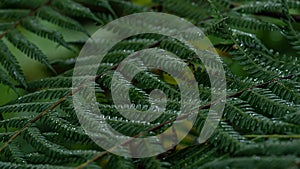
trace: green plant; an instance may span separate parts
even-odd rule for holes
[[[300,63],[298,56],[300,47],[299,16],[300,3],[296,0],[254,1],[230,0],[154,0],[147,6],[139,6],[125,0],[0,0],[0,23],[0,82],[9,86],[18,93],[22,89],[26,94],[0,107],[1,162],[0,168],[70,168],[74,167],[99,168],[265,168],[299,168],[300,164],[300,113],[299,109],[300,97],[299,71]],[[157,88],[176,98],[167,107],[167,111],[155,123],[145,124],[126,120],[118,113],[109,96],[110,80],[116,65],[129,54],[150,46],[160,48],[174,53],[188,63],[198,82],[201,99],[205,104],[200,106],[199,116],[188,136],[172,150],[155,157],[140,159],[130,159],[114,155],[100,148],[85,134],[78,121],[72,103],[72,70],[75,60],[70,58],[57,65],[51,64],[41,49],[22,34],[26,30],[55,42],[74,52],[83,45],[84,40],[68,42],[64,40],[65,29],[82,32],[88,35],[86,24],[102,25],[122,16],[143,11],[167,12],[184,18],[203,29],[218,51],[223,60],[226,73],[228,96],[223,116],[217,129],[209,140],[202,144],[195,144],[210,105],[210,83],[202,63],[192,58],[193,52],[186,46],[176,40],[152,34],[135,36],[125,40],[115,46],[104,59],[98,71],[99,77],[96,81],[96,93],[100,108],[104,113],[109,124],[122,133],[129,135],[135,135],[141,132],[157,134],[168,127],[169,119],[177,116],[179,104],[176,100],[179,92],[171,77],[160,71],[148,71],[142,75],[135,77],[135,84],[131,86],[131,100],[140,108],[148,104],[149,89]],[[44,64],[52,71],[59,74],[39,80],[27,82],[19,64],[8,45],[15,47],[30,57]],[[289,52],[281,52],[255,35],[255,31],[267,32],[271,31],[278,32],[290,42]],[[59,30],[50,29],[50,23],[63,27]],[[231,68],[233,63],[239,63],[238,70]]]

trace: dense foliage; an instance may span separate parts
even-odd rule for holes
[[[0,81],[19,94],[19,98],[0,107],[0,154],[0,168],[121,168],[280,168],[300,168],[300,113],[299,109],[300,99],[300,80],[299,76],[300,64],[299,55],[300,45],[299,16],[300,4],[299,0],[268,0],[254,1],[232,0],[154,0],[144,5],[125,0],[0,0]],[[155,157],[140,159],[125,158],[109,153],[98,146],[85,134],[78,121],[72,103],[72,75],[75,58],[68,59],[52,65],[46,54],[34,41],[30,41],[23,33],[27,31],[52,41],[75,53],[79,51],[91,32],[86,29],[89,25],[100,26],[122,16],[145,11],[165,12],[182,17],[201,28],[210,39],[221,57],[226,73],[228,99],[221,122],[211,138],[203,144],[197,144],[196,139],[199,135],[208,110],[210,106],[210,84],[206,69],[200,61],[193,59],[193,52],[185,45],[171,38],[163,38],[159,35],[149,34],[134,36],[119,43],[107,54],[98,71],[99,77],[96,81],[96,94],[100,108],[111,126],[124,134],[134,136],[141,132],[148,133],[158,133],[167,128],[171,119],[179,115],[178,90],[171,77],[164,72],[149,70],[136,77],[130,87],[132,101],[138,109],[147,108],[150,89],[160,89],[173,99],[167,106],[166,112],[152,123],[148,124],[127,120],[118,113],[111,100],[110,93],[110,81],[117,65],[127,56],[136,51],[150,47],[160,48],[172,52],[186,62],[194,73],[198,83],[202,102],[195,124],[187,137],[173,149]],[[27,81],[13,50],[19,50],[29,57],[43,63],[54,76],[32,81]],[[278,49],[269,42],[256,35],[258,31],[262,33],[273,32],[277,33],[289,42],[289,49]],[[65,41],[66,30],[87,34],[86,38],[75,41]],[[236,70],[231,66],[236,63],[240,64]]]

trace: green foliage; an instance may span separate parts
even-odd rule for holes
[[[146,6],[141,6],[125,0],[0,0],[0,83],[8,86],[18,93],[22,89],[25,93],[18,98],[0,107],[0,168],[73,168],[79,166],[89,168],[236,168],[300,168],[300,150],[300,80],[299,76],[300,66],[299,54],[300,46],[299,15],[300,4],[298,0],[252,1],[228,0],[154,0]],[[104,58],[98,69],[96,83],[91,83],[95,88],[98,106],[107,122],[116,130],[126,135],[133,136],[143,133],[147,136],[160,133],[170,127],[172,120],[180,115],[180,91],[173,78],[163,71],[150,69],[136,75],[131,83],[120,73],[115,71],[115,66],[132,53],[150,47],[160,48],[173,53],[188,64],[198,82],[201,104],[195,124],[184,140],[168,152],[149,158],[137,159],[121,157],[107,152],[97,145],[88,137],[78,121],[72,100],[72,77],[75,58],[63,61],[59,60],[60,65],[51,64],[44,51],[26,37],[23,31],[28,31],[47,39],[74,52],[82,47],[84,41],[67,42],[65,36],[66,29],[90,35],[86,25],[102,25],[122,16],[143,11],[154,11],[174,14],[186,19],[202,29],[211,40],[222,59],[226,75],[228,97],[222,119],[214,134],[203,144],[195,144],[206,119],[210,103],[211,87],[207,72],[216,70],[215,64],[205,67],[201,61],[195,58],[192,49],[177,40],[153,34],[145,34],[131,37],[115,45]],[[128,120],[119,113],[111,98],[111,80],[114,73],[130,88],[130,97],[134,105],[118,105],[128,112],[134,112],[135,109],[148,110],[150,104],[148,100],[151,90],[160,88],[168,97],[166,109],[160,117],[150,123]],[[28,82],[14,53],[9,45],[45,65],[48,70],[58,73],[46,78]],[[269,32],[279,32],[292,46],[288,49],[295,52],[281,52],[256,34],[256,31]],[[143,58],[154,64],[169,64],[168,57],[159,59],[153,56]],[[237,63],[243,75],[239,77],[231,67],[231,62]],[[134,65],[126,68],[131,72],[137,69]],[[51,28],[50,23],[62,27],[58,29]],[[120,86],[116,86],[118,90],[125,90]],[[88,67],[96,67],[95,62]],[[137,147],[142,150],[148,147]],[[210,56],[204,52],[205,58]]]

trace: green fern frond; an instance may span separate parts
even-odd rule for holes
[[[26,88],[27,86],[24,75],[19,65],[19,64],[15,58],[11,53],[5,44],[0,40],[0,54],[1,58],[0,63],[1,63],[3,67],[5,67],[8,72],[12,78],[13,77],[16,80],[23,86]],[[15,86],[11,84],[10,86],[12,87]],[[1,78],[1,79],[5,79],[5,78]],[[6,78],[8,80],[10,78]]]
[[[194,168],[202,165],[210,161],[214,160],[215,156],[217,156],[217,149],[206,145],[194,145],[179,151],[171,155],[165,160],[173,164],[171,168],[177,169],[184,168]]]
[[[21,164],[25,164],[27,163],[25,159],[25,155],[20,148],[20,145],[16,143],[12,143],[12,144],[8,146],[5,150],[4,154],[5,154],[7,160],[15,163]]]
[[[35,103],[33,102],[31,103],[27,103],[15,104],[3,106],[0,109],[1,112],[3,113],[20,112],[41,112],[47,108],[55,102],[39,102]]]
[[[296,112],[297,110],[296,106],[286,101],[281,99],[270,91],[270,90],[257,88],[252,90],[244,92],[241,96],[241,98],[247,101],[252,106],[261,110],[267,115],[273,117],[281,117],[289,113]]]
[[[78,16],[88,18],[93,20],[97,22],[100,22],[98,18],[92,13],[90,9],[83,6],[82,5],[71,0],[66,0],[62,1],[58,0],[54,0],[51,2],[51,6],[55,7],[60,10],[67,13],[67,15]]]
[[[282,7],[282,4],[275,2],[275,3],[272,1],[261,1],[251,2],[250,0],[250,2],[244,5],[238,6],[240,7],[235,8],[236,11],[244,13],[257,13],[265,11],[273,12],[280,11]]]
[[[41,24],[37,18],[35,17],[28,17],[22,22],[22,26],[28,30],[29,30],[34,33],[35,33],[40,36],[48,39],[58,43],[63,46],[69,49],[71,49],[65,41],[61,33],[57,31],[53,30],[50,29]]]
[[[48,78],[42,79],[44,80],[39,80],[33,81],[28,84],[28,90],[32,91],[40,89],[50,88],[57,88],[66,87],[64,88],[71,87],[72,85],[72,79],[71,77],[67,77],[57,76],[59,77]]]
[[[230,17],[229,18],[227,22],[234,27],[244,28],[254,30],[258,30],[275,31],[279,31],[280,29],[274,24],[273,24],[266,22],[261,21],[257,19],[251,18],[245,15],[239,15]]]
[[[7,34],[7,38],[14,46],[27,55],[32,58],[44,64],[50,69],[54,72],[56,72],[55,71],[50,64],[48,60],[46,55],[34,44],[28,40],[18,31],[16,30],[12,30]]]
[[[73,168],[77,166],[89,168],[191,168],[299,168],[300,153],[299,149],[300,117],[299,109],[300,97],[299,73],[300,69],[300,62],[297,56],[299,49],[299,13],[300,3],[295,0],[278,1],[214,0],[164,0],[147,1],[148,5],[142,6],[127,0],[1,0],[0,5],[0,82],[18,92],[19,96],[0,107],[0,168]],[[78,58],[73,57],[66,60],[54,60],[48,57],[48,53],[26,36],[26,32],[45,38],[76,53],[84,44],[87,37],[69,40],[69,31],[87,35],[98,27],[125,15],[147,11],[156,11],[174,14],[187,20],[200,27],[212,42],[214,48],[205,48],[201,55],[209,65],[204,65],[201,59],[196,56],[191,47],[173,38],[151,33],[132,36],[116,44],[103,59],[100,63],[95,62],[77,67],[80,74],[72,78],[76,61],[89,62],[90,57]],[[84,122],[92,129],[92,133],[108,141],[112,140],[108,135],[99,135],[99,123],[95,119],[100,115],[93,112],[78,113],[75,108],[72,95],[85,89],[72,89],[72,82],[78,79],[85,86],[95,86],[95,93],[86,94],[97,99],[95,105],[99,109],[102,117],[107,124],[120,133],[134,137],[147,137],[162,133],[172,126],[176,118],[196,118],[191,130],[179,144],[162,154],[141,159],[117,156],[97,145],[87,134],[80,122]],[[213,105],[211,92],[216,90],[211,84],[222,84],[226,82],[218,79],[219,69],[224,69],[226,77],[227,93],[226,101],[222,119],[208,140],[199,140],[199,136]],[[181,83],[169,73],[153,68],[146,68],[147,64],[166,67],[180,75],[183,61],[195,77],[183,75],[183,79],[196,78],[199,94],[199,105],[187,115],[182,115],[181,105],[189,105],[191,101],[183,101],[179,87]],[[60,74],[28,82],[14,50],[19,50],[29,57],[38,61]],[[119,66],[131,54],[144,49],[173,53],[157,55],[149,53],[141,58],[135,58],[135,62],[145,66],[145,70],[132,62],[124,67]],[[154,88],[163,91],[167,98],[165,110],[158,109],[151,104],[151,92]],[[270,31],[279,38],[286,39],[291,45],[286,51],[278,48],[271,42],[266,41],[264,34]],[[128,89],[130,103],[115,105],[111,92],[122,93]],[[120,35],[132,31],[134,21],[128,20],[117,29],[108,30]],[[144,117],[142,113],[154,114],[160,112],[160,116],[150,122],[139,120],[131,120],[130,117]],[[152,148],[143,143],[130,149],[136,155]],[[95,81],[85,79],[85,72],[97,69]],[[218,51],[221,58],[217,58],[210,51]],[[211,79],[207,73],[215,74],[217,78]],[[112,77],[117,78],[118,83],[112,83]],[[216,60],[222,62],[222,66],[215,64]],[[132,75],[142,70],[133,77],[124,74]],[[158,18],[151,18],[150,23]],[[173,140],[178,137],[172,134]]]
[[[0,81],[1,83],[9,86],[16,92],[18,91],[16,89],[15,86],[11,80],[10,79],[9,81],[10,77],[6,72],[1,69],[0,70]]]
[[[0,126],[3,127],[7,128],[8,127],[16,128],[20,128],[22,127],[32,119],[32,116],[26,116],[28,117],[24,116],[26,117],[16,117],[4,120],[1,120],[0,122]]]
[[[83,32],[87,34],[86,30],[84,29],[80,23],[73,19],[67,16],[65,16],[56,11],[50,7],[44,6],[39,9],[37,13],[38,17],[52,23],[57,25],[63,28],[65,28],[77,31]]]
[[[30,127],[32,128],[27,128],[22,135],[25,140],[38,151],[41,152],[46,153],[44,154],[50,157],[58,157],[62,158],[67,157],[76,157],[86,159],[91,157],[95,155],[100,152],[95,151],[85,150],[69,150],[64,147],[53,143],[45,139],[45,137],[40,133],[39,129]]]
[[[31,164],[19,164],[8,162],[2,162],[1,160],[0,165],[0,167],[4,169],[16,168],[20,168],[33,169],[31,168],[40,169],[71,169],[71,167],[65,167],[57,165],[53,165],[41,164],[37,165]]]
[[[245,130],[258,132],[267,133],[265,134],[272,133],[288,133],[290,132],[299,133],[299,126],[292,124],[287,123],[274,119],[269,118],[255,112],[255,111],[251,106],[247,104],[243,101],[237,99],[233,99],[231,100],[227,100],[227,104],[226,102],[227,107],[224,112],[224,116],[230,123],[234,124],[235,128],[242,128]]]
[[[30,10],[22,9],[14,9],[6,10],[8,9],[3,9],[1,10],[0,11],[0,18],[4,20],[13,21],[17,21],[15,20],[21,19],[27,16],[30,12]]]
[[[123,157],[112,155],[109,160],[110,161],[106,164],[105,168],[113,168],[128,169],[132,169],[136,168],[135,165],[134,165],[132,160],[128,159],[128,160]]]
[[[295,104],[299,104],[300,92],[300,87],[298,82],[296,82],[285,80],[283,80],[278,82],[270,84],[269,87],[274,93],[275,94],[281,97],[281,98],[290,102],[294,102]]]
[[[251,157],[238,157],[215,161],[208,163],[200,167],[202,169],[216,169],[224,167],[222,166],[227,166],[231,168],[241,168],[241,167],[246,169],[259,168],[268,168],[279,169],[292,167],[297,168],[298,163],[297,165],[298,158],[294,156],[276,156],[272,157],[266,156],[268,157],[262,156],[255,156]],[[243,164],[247,164],[246,166]]]

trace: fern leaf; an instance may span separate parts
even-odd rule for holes
[[[295,0],[288,0],[286,1],[289,8],[292,9],[299,9],[300,7],[300,2]]]
[[[202,169],[216,169],[224,167],[222,166],[227,166],[231,168],[239,168],[250,169],[254,168],[261,169],[267,168],[278,169],[293,167],[297,168],[297,161],[300,159],[294,156],[276,156],[270,157],[258,156],[254,156],[252,157],[238,157],[215,161],[208,163],[200,167]],[[248,164],[246,165],[243,164]]]
[[[64,147],[53,143],[45,139],[45,137],[40,133],[39,129],[35,128],[27,128],[22,135],[24,139],[36,149],[37,151],[45,153],[47,156],[54,157],[60,157],[62,158],[67,157],[71,157],[82,156],[84,160],[84,158],[88,158],[94,156],[100,152],[95,151],[83,150],[69,150]]]
[[[78,141],[81,141],[82,143],[91,141],[89,137],[87,137],[87,136],[82,128],[71,124],[64,120],[60,118],[56,117],[52,115],[47,115],[49,116],[45,116],[42,121],[44,122],[44,124],[54,131],[55,131],[65,136],[66,137],[68,137]]]
[[[133,163],[131,159],[118,156],[112,155],[109,160],[106,166],[104,167],[109,168],[113,168],[128,169],[132,169],[136,168]]]
[[[177,169],[186,168],[196,168],[203,165],[204,164],[213,160],[217,155],[217,149],[215,148],[213,148],[207,145],[194,145],[189,147],[188,147],[177,152],[173,154],[166,159],[166,161],[168,161],[172,164],[173,164],[171,168]]]
[[[257,131],[262,132],[267,134],[270,133],[286,133],[293,132],[297,133],[300,131],[298,126],[273,119],[268,118],[260,114],[254,112],[256,111],[244,102],[240,100],[235,99],[233,100],[227,100],[227,104],[226,102],[227,107],[224,112],[224,117],[234,124],[236,128],[242,128],[251,131]]]
[[[52,165],[42,164],[38,165],[28,164],[19,164],[8,162],[2,162],[1,160],[0,165],[0,167],[3,169],[19,168],[30,169],[34,168],[39,169],[70,169],[73,167],[65,167],[57,165],[58,166]]]
[[[299,140],[283,141],[282,142],[274,140],[269,140],[264,143],[260,143],[253,145],[249,145],[240,150],[236,152],[235,156],[239,156],[241,157],[245,156],[258,155],[262,156],[277,155],[277,156],[289,154],[298,155],[300,153],[297,147],[300,145]]]
[[[0,70],[0,81],[1,83],[9,86],[10,87],[17,93],[17,88],[16,90],[15,86],[12,81],[9,80],[10,78],[8,74],[4,71],[1,69]]]
[[[34,102],[43,101],[48,99],[52,100],[53,99],[58,99],[63,97],[68,94],[72,90],[69,88],[56,88],[52,89],[48,89],[42,90],[28,94],[24,96],[19,97],[14,103],[25,103]]]
[[[5,6],[9,8],[10,7],[28,8],[33,9],[37,8],[46,2],[43,0],[4,0],[0,2],[5,5]]]
[[[12,22],[3,22],[5,23],[0,23],[0,31],[2,31],[10,29],[14,27],[14,23]]]
[[[251,2],[250,0],[250,2],[244,5],[238,6],[240,7],[235,8],[235,10],[244,13],[258,13],[264,11],[268,11],[273,12],[280,11],[282,7],[283,6],[279,3],[278,3],[271,1],[266,1],[258,2],[260,1],[255,2]]]
[[[72,85],[72,78],[70,77],[63,77],[57,76],[59,77],[48,78],[42,79],[44,80],[39,80],[33,81],[29,83],[28,84],[28,90],[35,90],[49,88],[57,88],[66,87],[64,88],[71,87]]]
[[[4,120],[1,120],[0,123],[0,127],[7,127],[20,128],[24,126],[27,122],[29,122],[32,117],[33,116],[29,116],[27,117],[15,117]]]
[[[270,84],[269,87],[274,93],[275,94],[279,96],[283,99],[296,104],[299,104],[300,94],[300,88],[299,83],[287,80],[283,80],[275,83]]]
[[[100,21],[90,10],[90,9],[83,6],[82,5],[71,0],[66,0],[62,1],[58,0],[53,0],[51,4],[53,6],[65,12],[67,12],[68,15],[70,15],[82,17],[88,18],[93,20],[97,22],[101,22]]]
[[[27,161],[33,164],[50,164],[60,166],[63,164],[68,163],[76,164],[77,163],[84,162],[84,160],[81,160],[77,158],[72,157],[68,158],[52,158],[47,156],[43,154],[37,153],[28,153],[30,154],[26,154],[25,157]]]
[[[4,20],[14,21],[18,21],[18,20],[23,18],[27,16],[30,12],[29,10],[23,9],[1,9],[0,12],[0,18]]]
[[[267,0],[260,1],[232,0],[154,0],[145,5],[125,0],[0,0],[0,40],[0,64],[0,82],[9,86],[18,92],[17,87],[22,88],[21,96],[0,107],[0,139],[1,145],[0,168],[65,168],[79,166],[91,168],[231,168],[299,168],[299,152],[300,115],[299,111],[300,95],[299,79],[300,63],[297,54],[300,44],[300,36],[298,28],[300,3],[296,0],[277,1]],[[63,39],[68,37],[67,30],[89,35],[87,31],[125,15],[146,11],[155,11],[175,14],[203,29],[221,57],[217,58],[210,52],[214,48],[205,48],[201,55],[209,64],[205,65],[197,57],[189,45],[168,37],[151,33],[133,36],[121,41],[112,48],[100,63],[90,63],[88,57],[77,59],[88,63],[76,68],[81,74],[72,78],[76,58],[65,60],[53,60],[50,65],[44,52],[31,42],[19,28],[24,28],[32,33],[57,43],[67,48],[71,45],[80,48],[85,44],[85,38],[68,43]],[[78,81],[95,87],[95,93],[88,93],[84,98],[97,97],[95,105],[101,112],[101,116],[107,124],[120,133],[129,136],[140,136],[147,137],[162,133],[171,126],[174,119],[181,118],[181,105],[189,105],[190,100],[182,102],[179,86],[182,84],[166,72],[147,67],[147,64],[167,67],[174,72],[181,70],[181,60],[189,68],[198,84],[199,96],[199,110],[195,123],[187,136],[174,148],[160,155],[141,159],[116,156],[98,146],[87,134],[81,124],[82,120],[92,130],[87,132],[103,140],[111,141],[111,136],[104,132],[99,134],[99,123],[96,119],[99,115],[92,111],[81,114],[75,111],[72,94],[72,82],[76,77]],[[201,144],[195,143],[207,119],[210,110],[213,89],[211,84],[223,85],[225,81],[217,79],[218,70],[224,68],[226,76],[227,95],[224,113],[212,136]],[[17,61],[12,48],[7,48],[8,42],[28,56],[48,66],[57,68],[63,74],[27,82]],[[132,53],[148,48],[156,48],[160,51],[164,50],[177,56],[167,55],[160,56],[152,54],[133,60],[146,67],[141,68],[132,63],[122,68],[120,63]],[[272,42],[266,41],[264,32],[281,33],[280,38],[285,38],[292,46],[285,51],[277,48]],[[167,97],[166,107],[162,112],[151,105],[153,89],[162,90]],[[111,92],[128,91],[130,103],[115,105]],[[146,151],[156,151],[147,144],[141,143],[131,147],[134,156]],[[108,30],[118,34],[135,29],[132,21],[126,21],[118,29]],[[87,81],[83,71],[96,70],[98,75],[95,81]],[[145,113],[154,114],[158,112],[160,116],[149,122],[140,120]],[[46,27],[47,23],[58,25],[59,29]],[[158,19],[153,17],[148,26],[162,26],[151,24]],[[223,66],[214,64],[216,60],[223,62]],[[112,83],[112,77],[117,78],[119,83]],[[215,79],[208,76],[208,72],[216,75]],[[162,146],[163,139],[159,139],[157,143]],[[133,82],[127,79],[133,77]]]
[[[6,148],[4,153],[8,161],[9,161],[20,164],[25,164],[27,163],[25,159],[25,155],[20,148],[20,145],[14,142],[14,143],[11,144]]]
[[[56,72],[55,71],[49,63],[46,55],[35,45],[26,39],[20,32],[16,30],[11,30],[7,35],[7,39],[15,46],[21,51],[30,57],[44,64],[51,70],[54,72]]]
[[[245,138],[242,136],[229,125],[225,122],[221,122],[221,124],[216,130],[212,137],[209,140],[212,144],[216,146],[220,149],[226,152],[233,152],[237,150],[246,145],[246,144],[250,142]]]
[[[139,165],[140,165],[140,167],[147,169],[163,169],[167,168],[164,166],[168,165],[168,163],[159,161],[159,160],[154,157],[151,157],[147,158],[141,159],[141,161]]]
[[[92,5],[99,7],[102,7],[106,9],[115,17],[117,17],[116,13],[115,12],[111,6],[109,1],[107,0],[75,0],[76,2],[89,4]]]
[[[85,29],[84,29],[80,23],[75,20],[72,19],[72,18],[65,16],[54,10],[50,7],[44,6],[39,9],[37,13],[38,17],[39,17],[50,22],[59,26],[65,28],[73,30],[82,32],[88,34]]]
[[[15,58],[11,53],[5,44],[0,40],[0,56],[1,58],[0,62],[6,69],[10,75],[12,77],[23,86],[26,88],[27,86],[24,75],[19,65],[19,64]]]
[[[0,108],[0,112],[3,113],[20,112],[41,112],[43,111],[52,105],[55,102],[39,102],[35,103],[29,103],[15,104],[3,106]]]
[[[267,116],[276,117],[281,117],[289,113],[296,112],[297,108],[290,103],[286,101],[281,99],[277,96],[273,94],[270,90],[257,88],[249,91],[245,92],[242,94],[241,98],[247,101],[251,105],[256,108],[263,110],[263,111]]]
[[[251,18],[244,15],[241,16],[231,17],[227,20],[229,24],[236,27],[245,28],[253,30],[261,30],[272,31],[276,31],[281,30],[274,24],[273,24],[266,22],[261,21],[257,19]]]
[[[63,46],[67,48],[67,49],[71,49],[65,41],[63,37],[60,32],[52,30],[46,27],[40,23],[36,17],[29,17],[24,20],[23,19],[22,25],[27,29],[34,33],[35,33],[40,36],[48,39],[58,43]]]

